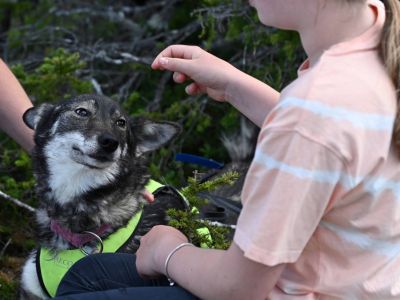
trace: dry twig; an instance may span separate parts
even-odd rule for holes
[[[7,194],[1,191],[0,192],[0,197],[4,198],[6,200],[10,201],[16,205],[18,206],[26,209],[33,213],[34,211],[35,213],[35,208],[34,208],[27,204],[15,198],[14,198]]]
[[[9,239],[8,240],[2,249],[1,248],[0,255],[0,259],[3,257],[7,248],[11,243],[12,239],[11,238]]]

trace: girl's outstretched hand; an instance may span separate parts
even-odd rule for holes
[[[161,51],[150,66],[154,69],[174,71],[173,78],[175,82],[182,83],[188,80],[194,81],[186,87],[187,94],[194,95],[202,93],[206,93],[215,100],[219,101],[223,101],[227,99],[227,90],[231,82],[231,78],[234,78],[235,74],[238,70],[230,64],[223,60],[209,53],[197,46],[177,45],[172,45]]]

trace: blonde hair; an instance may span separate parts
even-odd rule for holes
[[[400,156],[400,103],[399,99],[400,91],[400,23],[400,0],[383,0],[386,8],[386,19],[380,44],[380,53],[389,75],[393,82],[396,89],[397,99],[397,114],[396,116],[393,134],[393,142],[397,152]]]

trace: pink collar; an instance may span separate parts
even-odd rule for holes
[[[50,229],[55,233],[59,235],[64,239],[77,248],[80,248],[87,243],[91,241],[96,239],[96,238],[93,234],[87,233],[74,233],[68,229],[64,227],[61,226],[58,222],[58,221],[52,219],[50,225]],[[110,227],[110,225],[108,224],[104,224],[95,231],[92,232],[101,237]]]

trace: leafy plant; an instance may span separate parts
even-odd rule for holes
[[[233,185],[240,175],[236,172],[227,172],[217,178],[200,183],[195,177],[190,177],[188,181],[188,186],[184,187],[181,192],[188,201],[192,209],[189,211],[184,211],[173,209],[168,210],[167,214],[171,219],[168,224],[178,229],[184,233],[193,244],[204,247],[218,249],[226,249],[230,246],[231,242],[228,237],[230,232],[230,228],[217,225],[209,221],[199,219],[199,210],[209,202],[198,195],[202,192],[209,192],[214,190],[221,185]]]
[[[74,95],[93,92],[93,88],[90,82],[82,79],[80,73],[86,66],[85,62],[80,59],[79,53],[70,53],[64,49],[60,48],[51,52],[36,69],[28,73],[21,64],[13,65],[12,70],[31,97],[32,100],[37,103],[46,102],[56,102],[67,99]]]

